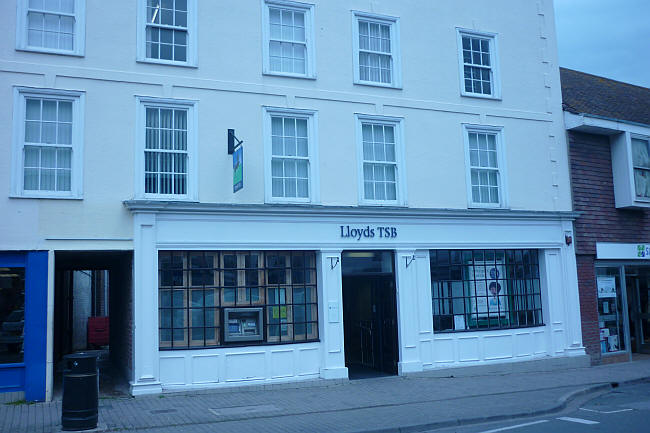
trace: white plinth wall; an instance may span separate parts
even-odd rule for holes
[[[445,212],[404,210],[287,208],[283,209],[255,206],[242,210],[234,207],[194,208],[190,204],[169,207],[142,202],[127,203],[135,217],[135,373],[131,391],[135,395],[173,390],[210,388],[316,379],[346,379],[342,297],[341,252],[345,250],[394,250],[398,317],[399,375],[439,368],[576,355],[583,355],[574,249],[565,243],[565,234],[572,230],[570,216],[556,213],[510,212]],[[319,342],[182,350],[158,350],[158,250],[307,250],[316,252],[319,312]],[[453,333],[435,333],[433,329],[429,249],[470,249],[539,249],[544,325],[531,328]],[[397,236],[389,239],[377,237],[359,240],[341,237],[341,225],[359,227],[391,226],[397,229]]]

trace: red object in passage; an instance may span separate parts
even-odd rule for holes
[[[104,346],[109,344],[109,317],[96,317],[88,317],[88,324],[87,341],[88,345]]]

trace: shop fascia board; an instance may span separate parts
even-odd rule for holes
[[[317,217],[357,217],[377,219],[382,218],[423,219],[482,219],[505,220],[572,221],[579,217],[581,213],[569,211],[536,211],[497,209],[435,209],[392,207],[350,206],[293,205],[273,204],[223,204],[192,202],[158,201],[144,200],[128,200],[123,202],[124,206],[134,214],[150,213],[157,214],[202,214],[248,216]]]

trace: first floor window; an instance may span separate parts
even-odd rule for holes
[[[16,195],[58,197],[74,197],[80,194],[78,174],[81,150],[80,135],[81,123],[80,94],[75,92],[60,92],[47,90],[42,92],[30,89],[19,89],[17,92],[16,109],[21,120],[20,129],[17,133],[16,161],[20,171],[16,170],[15,191]]]
[[[158,194],[185,195],[187,191],[188,158],[187,139],[187,110],[183,109],[160,108],[156,107],[146,107],[145,180],[145,193]]]
[[[139,156],[137,160],[138,168],[137,192],[141,197],[166,199],[173,198],[181,199],[194,198],[197,190],[192,183],[197,171],[194,169],[196,144],[195,117],[196,113],[194,102],[189,101],[165,100],[154,98],[140,98],[139,120],[141,131],[138,137]]]
[[[537,326],[543,325],[542,304],[539,270],[538,250],[430,250],[433,317],[434,331],[447,332],[492,329],[504,329]]]
[[[215,347],[232,344],[290,343],[318,340],[318,305],[316,279],[315,253],[299,251],[287,252],[255,251],[160,251],[159,256],[159,335],[161,348]]]
[[[471,203],[475,205],[488,206],[500,206],[503,202],[501,195],[501,176],[499,159],[500,135],[500,131],[491,129],[473,128],[466,128],[469,162],[469,179],[470,185]]]
[[[151,62],[192,66],[197,64],[196,54],[197,36],[196,22],[197,0],[138,0],[138,60]]]
[[[646,139],[642,139],[632,138],[632,155],[634,174],[635,193],[637,198],[650,199],[650,141]]]
[[[384,204],[397,204],[401,200],[400,193],[400,160],[399,148],[401,144],[399,140],[399,129],[401,125],[400,121],[380,117],[364,116],[359,116],[359,126],[361,131],[360,156],[361,160],[360,167],[362,179],[361,186],[361,202]]]
[[[300,110],[294,110],[267,108],[267,114],[265,127],[266,141],[266,197],[268,201],[285,202],[310,202],[315,200],[313,184],[316,167],[317,150],[315,146],[315,112]]]

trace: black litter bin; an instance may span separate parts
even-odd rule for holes
[[[65,366],[63,380],[62,425],[62,430],[68,431],[75,430],[87,430],[96,428],[98,420],[98,389],[99,381],[97,365],[97,356],[92,353],[81,352],[64,356]]]

